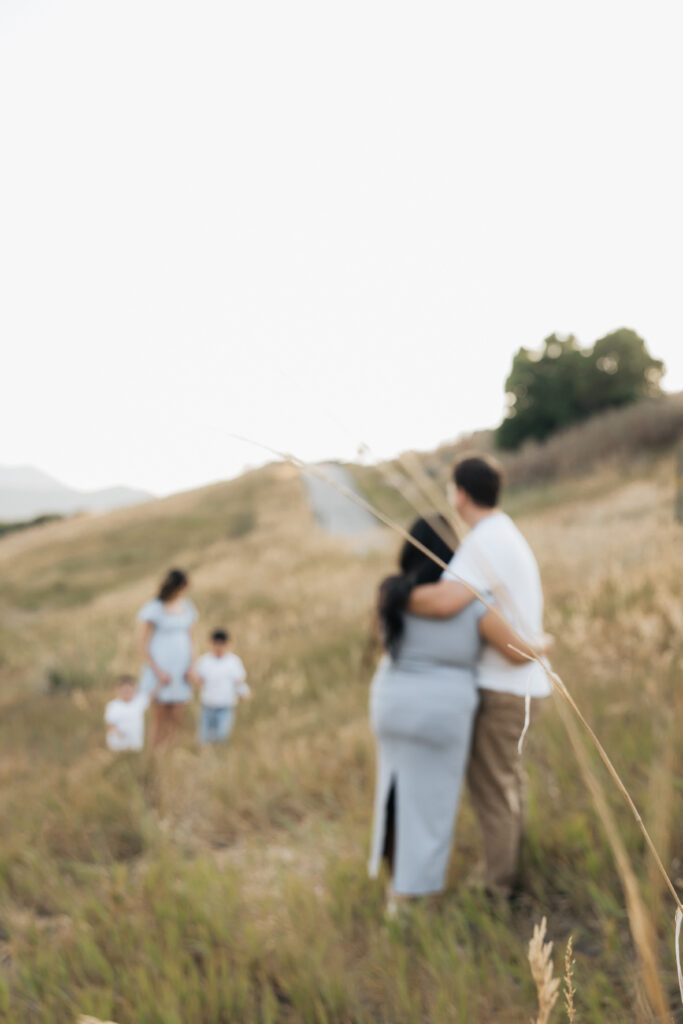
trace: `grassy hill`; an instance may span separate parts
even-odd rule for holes
[[[49,524],[0,539],[0,1021],[61,1024],[84,1012],[125,1024],[214,1024],[243,1021],[367,1024],[371,1022],[527,1022],[535,1011],[535,992],[525,955],[533,924],[546,913],[558,964],[569,933],[574,940],[580,1022],[652,1021],[610,841],[575,759],[556,701],[550,702],[527,746],[531,801],[524,871],[530,895],[510,914],[495,912],[463,883],[479,850],[476,827],[466,799],[462,809],[448,895],[439,911],[417,909],[401,924],[384,923],[382,888],[365,877],[375,755],[367,723],[368,647],[374,589],[393,559],[394,538],[362,552],[321,534],[312,523],[299,476],[288,467],[271,466],[227,483],[100,517]],[[547,626],[558,638],[555,664],[602,739],[647,820],[671,876],[683,886],[680,647],[681,641],[681,528],[673,524],[673,456],[660,445],[656,453],[596,466],[579,478],[544,479],[512,493],[510,506],[539,556],[547,594]],[[227,750],[197,750],[192,721],[177,748],[162,758],[110,754],[103,749],[102,711],[116,673],[139,669],[134,614],[172,563],[190,571],[202,634],[226,623],[249,670],[254,700],[241,708],[233,740]],[[683,1022],[671,949],[673,910],[633,824],[602,767],[590,756],[595,782],[603,790],[652,917],[658,980],[673,1021]],[[377,469],[357,468],[368,494],[401,517],[408,514]],[[445,482],[447,457],[441,452],[425,462],[441,487]]]

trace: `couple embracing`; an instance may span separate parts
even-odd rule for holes
[[[378,758],[370,873],[376,875],[383,859],[391,872],[392,906],[397,899],[440,893],[444,889],[462,783],[466,777],[482,835],[485,861],[484,884],[490,896],[510,898],[517,887],[525,802],[524,779],[518,745],[524,725],[526,693],[535,699],[547,696],[550,688],[542,668],[510,647],[511,643],[521,651],[520,634],[535,648],[543,647],[543,599],[539,570],[530,547],[511,519],[498,508],[502,480],[499,468],[487,458],[468,457],[454,467],[455,509],[470,530],[460,546],[445,519],[416,520],[410,534],[450,567],[447,573],[408,541],[401,550],[399,574],[386,578],[379,589],[378,610],[386,653],[373,680],[370,705],[372,725],[377,738]],[[499,616],[476,599],[467,583],[498,608]]]

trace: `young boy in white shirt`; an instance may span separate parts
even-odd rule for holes
[[[144,716],[154,694],[150,695],[137,691],[135,680],[129,674],[118,678],[116,697],[106,704],[104,719],[107,726],[106,741],[108,748],[113,751],[142,750],[144,746]]]
[[[230,637],[227,631],[218,628],[211,635],[211,651],[202,655],[198,660],[194,670],[200,692],[201,708],[199,739],[202,744],[225,741],[230,736],[234,721],[234,710],[240,697],[249,697],[251,692],[246,682],[246,670],[240,658],[230,650]]]

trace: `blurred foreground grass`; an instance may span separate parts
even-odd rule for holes
[[[416,907],[400,924],[384,922],[382,887],[366,879],[366,863],[375,757],[367,724],[367,649],[374,587],[393,557],[394,539],[361,553],[321,535],[312,525],[298,477],[286,468],[270,467],[233,482],[104,517],[50,525],[0,541],[0,1019],[25,1024],[67,1024],[81,1012],[127,1024],[221,1024],[234,1021],[416,1024],[420,1022],[527,1022],[536,1000],[525,954],[533,923],[545,913],[558,948],[574,933],[579,1020],[603,1024],[650,1020],[641,989],[618,875],[551,700],[529,740],[530,810],[524,874],[529,895],[511,912],[495,911],[463,884],[480,850],[471,809],[463,802],[449,891],[438,911]],[[527,493],[522,526],[539,555],[547,589],[549,629],[558,636],[557,667],[587,713],[652,828],[668,869],[681,883],[683,842],[680,682],[670,663],[679,639],[669,616],[682,597],[680,535],[670,522],[669,463],[664,459],[627,483],[615,471],[583,484]],[[226,750],[198,750],[191,711],[180,745],[166,756],[111,755],[103,749],[102,711],[116,673],[138,669],[134,614],[171,563],[188,567],[201,617],[200,638],[213,626],[228,624],[250,673],[255,699],[240,708],[234,739]],[[660,975],[676,1021],[682,1021],[671,949],[673,910],[649,864],[639,833],[609,787],[624,839],[656,921]],[[378,481],[365,469],[365,487],[381,503]]]

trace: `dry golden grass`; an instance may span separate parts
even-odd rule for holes
[[[551,1014],[559,995],[560,980],[553,977],[552,942],[546,942],[547,921],[544,916],[540,923],[535,925],[532,937],[529,943],[528,955],[531,971],[536,987],[538,999],[538,1013],[535,1024],[548,1024]]]
[[[376,583],[391,562],[393,544],[360,554],[320,534],[311,524],[299,479],[286,468],[270,468],[233,483],[119,515],[52,526],[0,542],[3,579],[0,588],[0,777],[12,783],[0,788],[0,1011],[19,1024],[71,1024],[78,1011],[121,1022],[217,1024],[222,1020],[401,1024],[418,1021],[517,1024],[533,1013],[534,999],[522,936],[546,913],[556,941],[575,934],[581,1021],[605,1024],[652,1021],[639,946],[631,939],[614,859],[557,715],[549,708],[528,739],[531,803],[525,872],[530,896],[510,919],[501,919],[462,885],[479,849],[470,807],[463,807],[449,893],[438,914],[415,913],[400,929],[384,925],[381,888],[366,880],[365,860],[372,792],[373,752],[366,716],[366,677],[361,668]],[[557,668],[571,686],[652,828],[674,881],[682,877],[680,713],[671,650],[682,593],[678,532],[670,523],[671,465],[661,462],[641,481],[606,475],[599,487],[577,486],[580,500],[543,505],[531,494],[521,525],[539,553],[546,586],[550,629],[558,638]],[[161,759],[114,757],[103,750],[101,714],[115,674],[138,665],[133,616],[169,563],[188,564],[203,632],[224,622],[232,628],[252,681],[255,699],[241,710],[233,740],[227,751],[197,751],[190,724],[177,748]],[[671,944],[669,897],[655,881],[638,830],[618,804],[602,766],[584,752],[619,836],[637,888],[646,884],[653,971],[671,1021],[681,1022]]]
[[[649,1004],[659,1020],[665,1020],[668,1012],[667,1000],[661,987],[656,951],[654,922],[641,893],[641,889],[614,815],[606,798],[605,791],[588,758],[580,731],[575,720],[567,706],[560,699],[557,706],[568,734],[583,777],[596,809],[612,851],[616,867],[623,887],[631,932],[640,962],[641,975]]]

